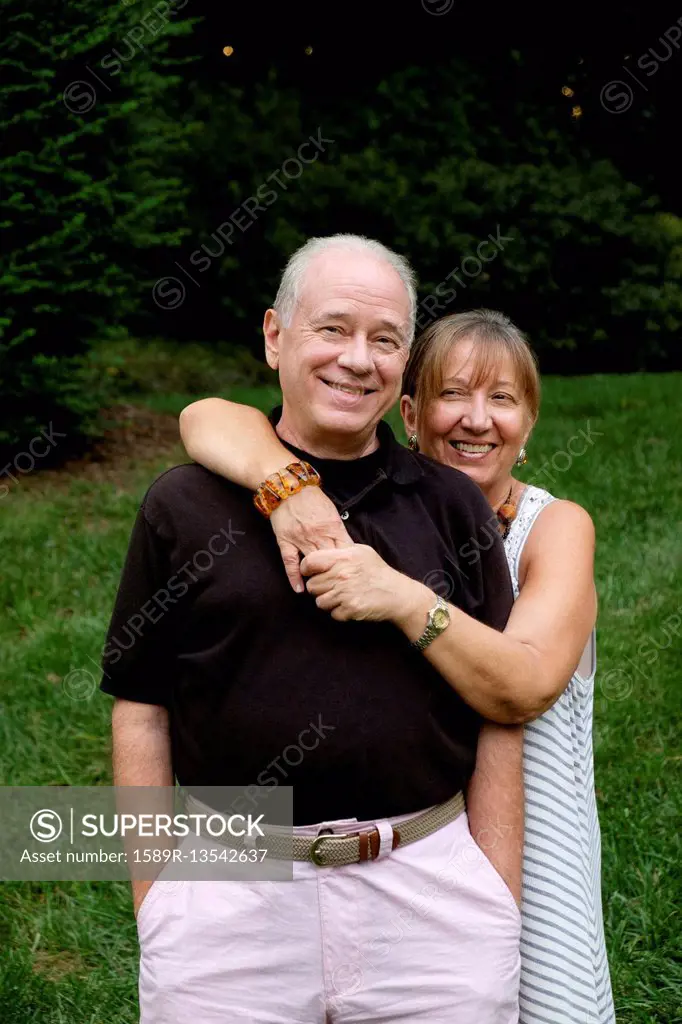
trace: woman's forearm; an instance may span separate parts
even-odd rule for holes
[[[449,603],[450,623],[442,634],[425,648],[423,655],[466,702],[488,720],[505,725],[520,724],[538,717],[555,701],[557,695],[548,689],[541,660],[530,646],[480,622]],[[394,587],[394,609],[390,617],[412,643],[424,632],[428,613],[434,604],[436,594],[422,583],[403,576]]]
[[[241,486],[255,490],[266,477],[294,461],[292,454],[281,442],[265,414],[255,408],[218,398],[209,398],[195,402],[183,409],[180,415],[180,434],[189,457],[214,472]]]

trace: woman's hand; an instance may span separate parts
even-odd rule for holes
[[[351,546],[313,552],[305,557],[300,565],[301,574],[308,577],[307,591],[315,596],[318,608],[331,612],[332,617],[338,621],[357,620],[381,621],[397,619],[406,604],[422,597],[423,586],[387,565],[374,549],[366,545],[355,544]]]
[[[305,556],[321,549],[348,547],[354,543],[347,531],[332,500],[318,486],[305,486],[300,491],[281,502],[271,515],[270,520],[282,557],[286,572],[293,589],[300,594],[305,588],[300,568],[299,553]]]

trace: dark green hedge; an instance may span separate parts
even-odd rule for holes
[[[257,329],[263,307],[272,300],[279,272],[291,250],[309,235],[351,230],[375,236],[410,257],[421,279],[421,325],[438,315],[483,304],[506,310],[529,332],[549,369],[576,372],[672,368],[679,348],[682,319],[682,220],[664,210],[644,186],[627,181],[611,161],[588,151],[578,122],[558,118],[557,107],[536,94],[519,54],[511,53],[492,78],[457,59],[431,68],[413,68],[392,75],[377,89],[319,100],[268,81],[246,92],[223,85],[210,95],[210,123],[231,126],[224,140],[209,131],[200,138],[189,174],[208,185],[207,193],[190,198],[192,238],[174,257],[195,276],[197,285],[187,284],[186,303],[164,321],[169,331],[186,329],[201,308],[206,322],[218,322],[260,347]],[[281,170],[310,134],[331,140],[298,177],[287,178]],[[219,227],[227,221],[223,256],[191,268],[192,252],[219,252]],[[245,212],[247,197],[265,195],[263,188],[277,193],[264,209]],[[196,94],[194,115],[203,121],[209,116],[205,95]],[[480,246],[489,236],[506,240],[495,248]]]

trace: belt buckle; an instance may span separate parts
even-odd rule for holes
[[[323,841],[334,840],[339,840],[349,838],[355,835],[360,835],[356,832],[354,833],[343,833],[339,834],[329,833],[323,833],[317,836],[312,842],[309,855],[310,859],[318,866],[326,866],[326,862],[322,857],[319,851],[319,846]]]

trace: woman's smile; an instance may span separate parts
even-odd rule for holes
[[[455,439],[448,442],[458,457],[466,461],[482,461],[498,447],[497,443],[489,442],[476,442],[465,440]]]

